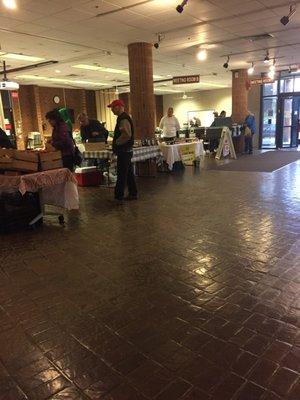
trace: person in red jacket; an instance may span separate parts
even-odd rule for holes
[[[68,131],[68,127],[62,118],[57,109],[50,111],[45,116],[48,121],[53,128],[52,134],[51,145],[57,150],[61,151],[62,155],[63,167],[67,168],[71,171],[73,171],[74,165],[74,143]]]

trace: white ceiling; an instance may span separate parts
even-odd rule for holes
[[[187,86],[156,85],[160,93],[175,91],[205,90],[232,86],[230,69],[247,68],[252,61],[256,61],[256,71],[261,72],[266,70],[263,60],[268,48],[272,57],[278,57],[277,64],[283,68],[300,63],[300,1],[294,1],[299,7],[291,22],[285,28],[280,22],[280,18],[288,13],[290,2],[285,0],[190,0],[181,15],[174,10],[180,0],[39,0],[17,0],[18,9],[9,11],[0,2],[1,52],[20,53],[50,60],[58,60],[58,64],[17,73],[10,74],[8,78],[17,80],[21,83],[35,83],[46,86],[71,86],[95,89],[117,86],[128,82],[128,75],[79,69],[72,67],[78,64],[98,65],[128,71],[127,46],[131,42],[145,41],[153,43],[157,41],[157,34],[162,33],[164,37],[158,50],[153,49],[154,63],[154,74],[165,79],[171,76],[194,74],[201,74],[201,83]],[[200,63],[195,56],[199,44],[208,49],[208,59]],[[270,39],[251,42],[247,36],[268,33],[274,35]],[[28,61],[6,60],[11,68],[28,65]],[[227,56],[233,54],[228,71],[222,68]],[[49,81],[41,79],[50,77],[62,81]],[[26,75],[27,79],[18,77]]]

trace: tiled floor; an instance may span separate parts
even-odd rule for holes
[[[41,230],[1,238],[0,281],[0,400],[82,399],[131,400],[153,399],[162,400],[255,400],[300,400],[300,162],[270,174],[187,170],[184,174],[174,175],[161,174],[157,179],[145,179],[139,182],[141,199],[116,209],[107,202],[111,195],[109,189],[80,189],[82,209],[80,215],[71,214],[66,228],[62,228],[50,218]]]

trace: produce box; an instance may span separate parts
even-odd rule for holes
[[[61,160],[62,156],[60,151],[51,151],[47,152],[43,151],[41,151],[38,153],[39,155],[40,162],[53,161]]]
[[[33,172],[38,171],[38,159],[37,155],[33,152],[27,151],[22,151],[11,149],[7,150],[1,149],[0,152],[0,170],[12,171]]]
[[[47,161],[41,161],[40,165],[41,167],[41,171],[43,171],[55,169],[63,168],[62,158],[57,160]]]
[[[14,150],[14,159],[18,160],[31,162],[36,163],[38,163],[39,160],[37,152],[34,151],[30,151]]]
[[[19,171],[30,172],[37,172],[39,164],[36,162],[37,163],[26,161],[18,160],[14,159],[12,163],[12,166],[10,165],[5,169],[10,170]]]

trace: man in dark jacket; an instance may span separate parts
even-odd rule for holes
[[[132,119],[125,111],[123,100],[115,100],[110,104],[108,106],[117,117],[117,121],[114,133],[113,144],[113,150],[117,157],[117,181],[115,189],[115,198],[118,202],[122,202],[124,198],[124,193],[126,184],[127,182],[128,190],[128,196],[124,199],[129,200],[137,200],[137,190],[133,168],[131,161],[133,153],[134,135],[134,129]]]
[[[78,120],[80,124],[80,130],[82,141],[84,142],[88,141],[89,142],[94,142],[103,141],[107,142],[108,135],[108,131],[107,130],[98,120],[90,119],[87,114],[83,113],[82,113],[78,115]]]
[[[13,146],[10,140],[3,129],[0,128],[0,148],[4,148],[8,149],[13,148]]]

